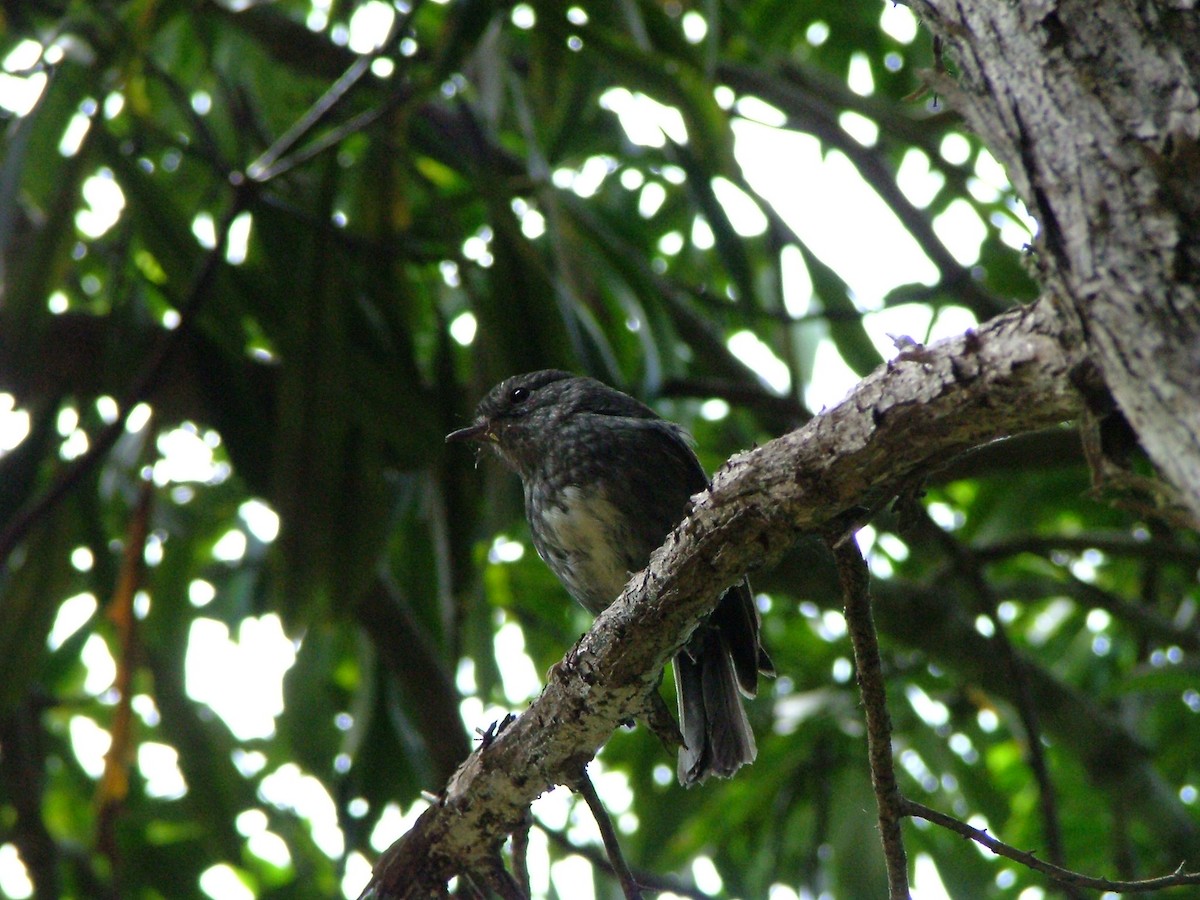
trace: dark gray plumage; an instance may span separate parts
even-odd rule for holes
[[[479,404],[474,424],[448,435],[447,441],[476,440],[489,445],[522,479],[526,510],[536,550],[576,600],[595,615],[619,596],[630,574],[644,568],[651,554],[685,515],[691,496],[707,487],[707,477],[679,427],[664,420],[639,401],[597,381],[554,369],[511,377],[493,388]],[[681,728],[686,745],[679,755],[679,782],[689,786],[714,774],[725,778],[756,757],[756,745],[738,693],[755,696],[758,672],[772,673],[770,661],[759,642],[758,618],[746,580],[724,593],[716,609],[674,660]]]

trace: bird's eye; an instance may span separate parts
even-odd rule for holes
[[[516,387],[510,392],[509,399],[510,403],[515,404],[519,404],[525,401],[529,395],[529,389],[522,387]]]

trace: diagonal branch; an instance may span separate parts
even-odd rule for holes
[[[554,829],[541,822],[537,822],[538,827],[552,843],[569,853],[582,857],[597,869],[615,875],[611,862],[606,852],[600,847],[588,844],[576,843],[570,840],[564,831]],[[633,878],[648,891],[659,893],[668,893],[691,900],[715,900],[711,895],[700,890],[693,885],[684,883],[674,878],[647,871],[633,871]]]
[[[294,160],[287,157],[318,125],[329,117],[371,69],[374,62],[390,51],[409,26],[421,4],[417,2],[410,5],[406,13],[395,17],[388,32],[375,51],[358,56],[342,74],[315,103],[246,168],[246,176],[255,181],[266,182],[282,174],[331,145],[325,141],[317,141],[318,150],[299,151]],[[351,129],[362,127],[374,120],[368,115],[353,118]],[[339,140],[346,136],[344,128],[333,129]]]
[[[924,507],[919,507],[916,516],[916,528],[934,545],[940,547],[974,596],[977,605],[992,624],[993,632],[991,644],[1014,689],[1018,716],[1025,732],[1027,761],[1039,788],[1039,802],[1048,854],[1052,863],[1062,865],[1065,859],[1058,811],[1057,790],[1050,773],[1043,742],[1041,719],[1034,701],[1025,664],[1013,646],[998,610],[1000,601],[996,592],[985,576],[982,566],[969,548],[935,523]]]
[[[698,495],[693,511],[553,671],[542,694],[516,721],[469,757],[412,829],[383,854],[364,895],[380,898],[424,897],[438,892],[456,874],[483,871],[509,833],[520,825],[529,802],[555,784],[571,784],[582,761],[594,756],[623,719],[638,711],[661,669],[714,605],[723,590],[747,572],[779,557],[802,533],[819,531],[857,507],[877,503],[904,482],[970,448],[995,439],[1074,418],[1082,407],[1068,377],[1080,358],[1079,344],[1049,303],[1043,302],[999,316],[975,332],[906,353],[867,376],[845,401],[800,428],[753,451],[735,456],[716,476],[708,491]]]
[[[1200,885],[1200,872],[1185,872],[1183,863],[1170,875],[1134,881],[1109,879],[1084,875],[1044,861],[1031,852],[1019,850],[994,838],[984,830],[978,829],[958,819],[905,798],[901,808],[906,816],[921,818],[955,832],[967,839],[973,840],[997,854],[1048,875],[1061,884],[1071,888],[1084,888],[1112,892],[1131,893],[1157,891],[1172,887],[1187,885]]]
[[[623,895],[628,900],[642,900],[642,895],[637,881],[626,862],[613,824],[590,778],[585,766],[581,770],[576,786],[592,813],[601,834],[603,843],[613,872],[619,881]]]
[[[1155,768],[1141,739],[1091,695],[1068,684],[1025,654],[1020,660],[1046,733],[1082,765],[1091,785],[1106,796],[1108,804],[1151,832],[1167,854],[1191,859],[1200,843],[1200,830],[1176,790]],[[938,649],[930,656],[938,665],[953,670],[959,681],[1016,707],[1019,695],[991,640],[975,629],[974,598],[959,585],[946,582],[938,592],[893,579],[876,582],[874,614],[881,632],[898,645],[928,653],[931,646]]]

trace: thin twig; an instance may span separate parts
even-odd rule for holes
[[[460,877],[459,888],[457,893],[468,897],[472,900],[490,900],[485,891],[475,883],[475,880],[470,873],[465,873]]]
[[[121,564],[107,612],[118,632],[120,648],[114,688],[118,695],[110,726],[111,742],[104,759],[104,769],[97,788],[96,847],[107,860],[114,874],[114,884],[120,886],[123,863],[117,833],[128,797],[131,766],[135,756],[133,705],[133,681],[138,655],[138,621],[134,610],[136,594],[145,579],[145,554],[156,487],[151,478],[143,478],[139,487],[138,501],[131,514]],[[149,426],[145,444],[152,447],[154,428]]]
[[[988,562],[1025,553],[1029,553],[1053,559],[1056,551],[1072,555],[1094,550],[1109,556],[1126,556],[1150,559],[1158,562],[1173,563],[1191,567],[1200,566],[1200,548],[1186,546],[1171,535],[1156,535],[1143,539],[1123,531],[1112,530],[1072,535],[1023,535],[975,546],[974,553],[979,560]]]
[[[1048,875],[1058,882],[1069,887],[1123,893],[1158,891],[1171,887],[1200,884],[1200,872],[1184,872],[1182,863],[1172,874],[1143,880],[1127,881],[1088,876],[1053,864],[1039,858],[1032,852],[1019,850],[954,817],[932,809],[914,801],[902,797],[901,808],[904,815],[924,819],[955,832],[986,847],[996,854],[1020,863],[1030,868]]]
[[[669,893],[693,900],[714,900],[711,895],[691,885],[683,883],[676,879],[649,872],[634,872],[634,877],[644,892]],[[596,846],[578,844],[571,841],[563,831],[551,828],[541,821],[537,825],[550,841],[571,854],[580,856],[596,867],[610,874],[615,874],[605,852]]]
[[[345,122],[316,138],[308,144],[265,168],[258,170],[257,180],[264,181],[275,178],[318,156],[358,132],[364,130],[394,108],[408,96],[404,91],[396,91],[387,101],[362,112],[352,117]]]
[[[575,787],[584,799],[592,813],[598,827],[614,873],[617,877],[626,900],[642,900],[642,895],[638,884],[625,861],[610,817],[600,800],[587,772],[586,765],[581,768],[579,777]]]
[[[318,125],[326,119],[370,70],[373,63],[387,52],[408,27],[421,4],[417,1],[412,3],[407,15],[395,17],[389,32],[376,50],[358,57],[315,103],[246,168],[246,175],[251,181],[266,182],[295,165],[283,159]],[[365,127],[366,120],[358,127]]]
[[[878,644],[872,616],[869,591],[869,571],[855,540],[851,537],[831,544],[844,597],[847,628],[853,646],[858,683],[865,711],[870,769],[878,807],[880,833],[888,874],[890,900],[908,900],[909,894],[906,853],[900,827],[903,800],[896,782],[891,743],[891,723],[886,704],[886,695]]]
[[[723,399],[733,406],[762,410],[773,417],[794,423],[793,427],[812,419],[812,413],[795,397],[775,394],[761,385],[735,381],[719,376],[708,377],[699,376],[690,378],[667,377],[661,384],[658,394],[663,397],[711,398],[715,397]]]
[[[1018,714],[1026,734],[1027,762],[1039,787],[1039,803],[1048,855],[1055,865],[1062,866],[1065,860],[1057,804],[1057,793],[1046,759],[1039,714],[1031,691],[1024,661],[1014,648],[998,611],[999,599],[984,574],[983,567],[971,549],[935,523],[924,506],[917,503],[917,525],[942,548],[957,571],[975,594],[993,628],[992,642],[1013,684]]]

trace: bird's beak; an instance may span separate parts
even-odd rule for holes
[[[453,431],[444,438],[447,443],[480,440],[496,440],[495,435],[490,429],[490,422],[484,418],[469,426]]]

